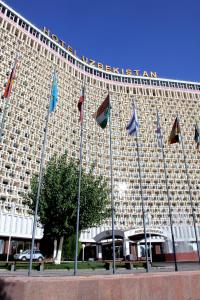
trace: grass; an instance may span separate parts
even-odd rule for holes
[[[57,265],[51,262],[47,262],[44,264],[44,268],[49,270],[57,269],[61,269],[73,270],[74,268],[74,262],[72,261],[70,262],[62,262],[61,264]],[[91,269],[93,270],[98,269],[103,269],[105,268],[105,264],[101,262],[78,262],[78,269]],[[28,269],[29,265],[29,261],[25,262],[16,261],[16,269]],[[11,262],[6,263],[5,261],[3,262],[0,261],[0,269],[10,269]],[[33,266],[32,264],[33,269],[37,269],[39,264],[38,262],[33,262]]]
[[[105,268],[105,264],[100,262],[78,262],[78,269],[90,269],[94,270],[97,269],[101,269]],[[73,270],[74,268],[74,263],[72,260],[71,262],[61,263],[60,265],[56,265],[52,263],[46,263],[45,265],[45,269],[62,269]]]
[[[74,262],[72,261],[69,261],[65,262],[60,263],[62,264],[56,265],[51,262],[45,262],[44,267],[44,269],[49,270],[59,270],[57,269],[64,270],[73,270],[74,268]],[[87,261],[89,262],[78,262],[78,269],[89,269],[93,270],[100,269],[105,269],[105,263],[103,262],[93,261],[95,262],[91,262]],[[16,261],[16,268],[17,270],[22,269],[26,270],[29,266],[29,262],[28,261],[26,262]],[[0,261],[0,269],[10,269],[10,263],[7,264],[5,261],[3,262]],[[116,261],[116,268],[126,268],[125,263],[121,262],[122,263],[117,263]],[[39,263],[37,262],[33,262],[32,268],[35,270],[38,269]],[[138,268],[143,266],[143,263],[139,264],[133,264],[135,268]]]
[[[16,261],[16,269],[28,269],[29,265],[29,263],[27,262],[20,262]],[[0,269],[5,269],[10,270],[11,266],[11,262],[0,262]],[[32,268],[36,270],[38,267],[38,263],[34,262],[33,263]]]

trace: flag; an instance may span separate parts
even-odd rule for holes
[[[159,114],[157,110],[157,126],[156,130],[158,145],[160,147],[162,147],[161,135],[160,120]]]
[[[53,111],[55,108],[57,104],[58,100],[58,94],[57,79],[56,72],[54,72],[52,87],[51,92],[51,98],[50,102],[49,111],[50,113],[53,112]]]
[[[101,128],[104,129],[107,125],[108,120],[111,106],[110,105],[110,101],[109,94],[108,94],[104,101],[102,103],[99,107],[97,111],[93,116],[96,120],[96,121]]]
[[[10,75],[7,83],[6,86],[4,93],[4,97],[7,98],[9,98],[11,93],[12,89],[16,74],[16,70],[18,61],[19,60],[15,59],[15,62]]]
[[[199,129],[196,123],[195,128],[195,132],[194,139],[197,144],[197,149],[199,149],[200,143],[200,134]]]
[[[137,134],[139,130],[139,123],[137,117],[137,115],[135,107],[133,107],[133,113],[131,119],[126,127],[126,128],[128,132],[128,134],[133,136]]]
[[[78,109],[80,113],[79,120],[82,124],[83,121],[83,112],[84,114],[83,110],[84,96],[84,89],[83,87],[81,93],[78,104]]]
[[[172,128],[168,141],[169,144],[177,143],[178,142],[179,144],[180,140],[180,126],[179,121],[177,116],[176,118]]]

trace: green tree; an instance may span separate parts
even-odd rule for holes
[[[75,246],[76,239],[76,235],[74,232],[74,234],[67,238],[64,243],[63,247],[62,256],[64,259],[68,259],[73,260],[75,256],[75,251],[76,247]],[[80,241],[78,244],[78,257],[80,253],[82,248],[81,245]]]
[[[68,237],[74,234],[76,230],[77,204],[79,165],[79,161],[68,157],[66,153],[58,157],[55,155],[48,163],[44,171],[38,209],[38,214],[40,221],[44,227],[44,234],[54,238],[54,252],[53,257],[55,262],[59,263],[61,258],[62,249],[64,237]],[[106,181],[100,176],[95,176],[95,167],[93,165],[88,173],[82,168],[81,186],[80,205],[80,230],[101,224],[104,219],[110,216],[109,201],[109,192]],[[25,202],[33,212],[35,208],[36,197],[38,184],[38,176],[34,175],[32,179],[30,191],[25,196]]]

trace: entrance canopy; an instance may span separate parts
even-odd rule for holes
[[[107,240],[112,239],[112,230],[108,230],[104,231],[95,236],[94,239],[97,243],[101,242],[103,240]],[[114,235],[115,233],[115,239],[123,239],[124,237],[124,232],[120,230],[115,230]]]
[[[146,230],[147,242],[156,243],[163,243],[167,239],[167,235],[164,231],[164,230],[157,228],[147,228]],[[142,226],[141,228],[133,229],[124,232],[124,236],[131,241],[135,242],[136,243],[144,243],[145,241],[144,234],[144,230]]]

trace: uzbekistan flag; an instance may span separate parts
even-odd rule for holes
[[[80,113],[79,120],[82,124],[83,120],[84,112],[83,110],[84,96],[84,89],[83,87],[81,93],[78,104],[78,109]]]
[[[55,108],[57,104],[58,100],[58,94],[57,79],[56,72],[54,72],[52,87],[51,92],[51,98],[50,102],[49,111],[50,113],[53,112],[53,111]]]
[[[15,62],[12,70],[7,83],[6,86],[4,93],[4,97],[6,98],[9,98],[10,97],[13,85],[16,75],[17,64],[18,60],[16,59],[15,58]]]
[[[180,126],[178,118],[176,117],[175,121],[172,128],[168,141],[169,144],[178,143],[180,142]]]
[[[133,136],[137,134],[139,130],[139,122],[138,122],[136,110],[134,106],[133,107],[133,111],[131,119],[126,127],[127,130],[129,135]]]
[[[194,139],[197,145],[197,149],[199,149],[200,145],[200,134],[199,129],[196,123],[195,128],[195,134]]]
[[[110,105],[109,93],[103,102],[100,106],[97,111],[93,116],[96,120],[96,121],[101,128],[104,129],[107,125],[109,115],[111,106]]]

